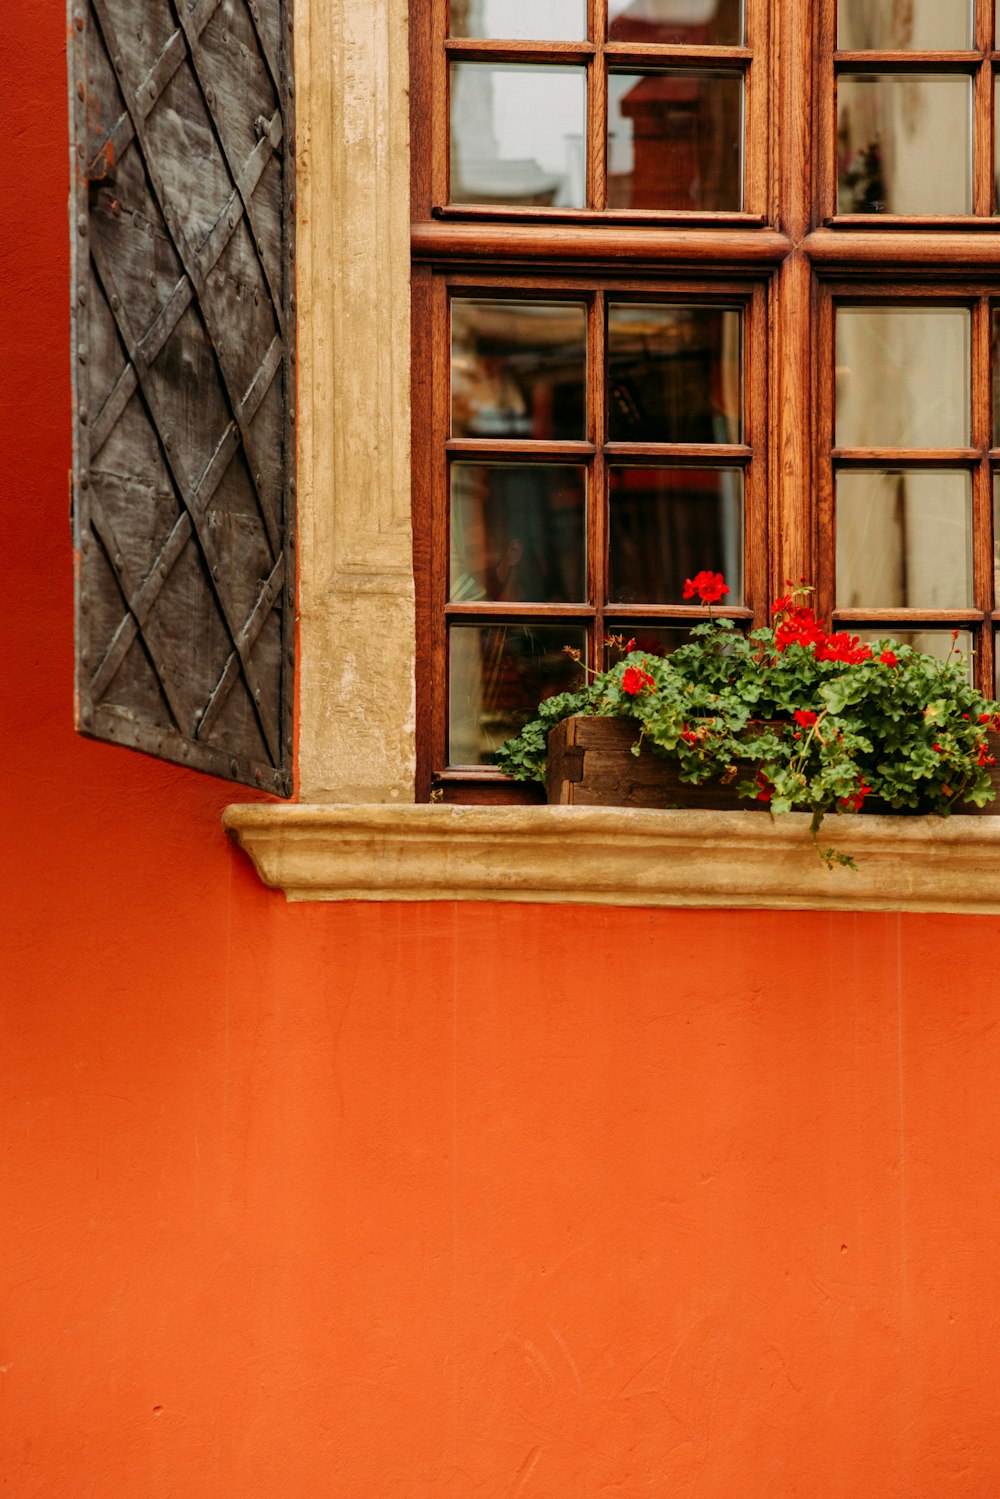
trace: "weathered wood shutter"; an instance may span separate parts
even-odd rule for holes
[[[80,731],[283,794],[290,794],[294,620],[294,353],[293,140],[290,0],[89,0],[72,0],[69,8],[73,173],[74,535],[77,559],[77,720]]]

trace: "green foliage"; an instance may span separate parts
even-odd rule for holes
[[[520,734],[500,748],[497,765],[517,778],[544,781],[547,734],[559,721],[576,713],[628,718],[641,725],[641,742],[678,763],[681,781],[697,784],[716,779],[735,783],[738,796],[768,802],[773,815],[795,809],[812,812],[814,839],[824,813],[878,809],[947,815],[961,801],[982,807],[993,798],[987,730],[1000,728],[1000,705],[983,699],[969,683],[966,661],[955,651],[946,663],[888,639],[870,649],[845,636],[825,636],[808,611],[785,600],[774,625],[744,637],[728,619],[710,620],[692,630],[692,640],[662,659],[635,650],[606,672],[598,673],[581,690],[545,700]],[[826,862],[851,862],[816,842]]]

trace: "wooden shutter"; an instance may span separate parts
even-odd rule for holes
[[[74,536],[77,561],[77,724],[82,733],[290,795],[294,618],[294,295],[291,6],[283,0],[75,0],[69,10],[73,177]]]

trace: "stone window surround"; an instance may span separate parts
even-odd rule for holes
[[[223,823],[247,851],[265,882],[284,889],[289,899],[476,899],[638,905],[795,907],[1000,913],[1000,817],[940,819],[851,818],[846,842],[858,856],[859,870],[825,870],[811,845],[806,816],[792,815],[774,822],[762,814],[525,807],[415,806],[414,613],[410,518],[408,0],[299,0],[295,10],[298,203],[299,594],[298,803],[230,806]]]

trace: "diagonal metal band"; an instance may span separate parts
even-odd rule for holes
[[[135,375],[175,491],[190,519],[193,532],[205,563],[211,587],[233,649],[238,655],[245,684],[273,763],[278,764],[277,727],[267,721],[261,706],[262,699],[255,665],[240,649],[244,626],[233,619],[224,590],[217,585],[220,573],[218,554],[211,538],[202,524],[207,503],[205,477],[211,473],[212,491],[216,487],[239,444],[237,425],[230,422],[197,487],[188,486],[172,459],[169,444],[165,439],[155,391],[151,388],[148,367],[115,287],[114,275],[97,240],[91,246],[92,258]],[[98,669],[104,676],[107,657]]]
[[[234,390],[224,354],[225,344],[224,330],[214,315],[210,298],[206,297],[208,273],[205,263],[205,248],[226,228],[233,232],[242,213],[238,190],[234,188],[229,207],[224,209],[205,244],[195,253],[188,244],[182,224],[171,206],[146,133],[145,119],[125,76],[115,28],[104,0],[90,0],[115,74],[120,92],[140,146],[153,195],[176,254],[195,290],[203,320],[212,342],[230,409],[240,429],[256,501],[271,540],[272,552],[277,552],[280,534],[275,516],[262,495],[257,478],[262,466],[257,462],[252,432],[242,424],[240,395]]]

